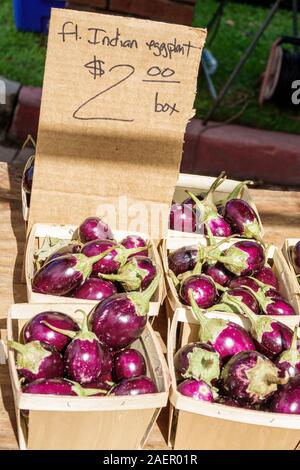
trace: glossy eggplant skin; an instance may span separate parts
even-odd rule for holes
[[[203,267],[203,273],[211,277],[214,281],[222,286],[230,286],[232,275],[222,264],[218,262],[214,265],[205,264]]]
[[[114,237],[112,231],[108,225],[108,224],[104,223],[100,218],[96,217],[89,217],[81,224],[79,228],[79,232],[80,240],[84,243],[94,240],[99,239],[105,240],[106,239],[113,239]]]
[[[90,339],[78,339],[71,340],[71,343],[68,345],[64,354],[64,369],[65,373],[68,378],[81,384],[88,384],[97,380],[102,371],[103,351],[99,342],[96,338],[92,340]]]
[[[91,329],[96,335],[100,342],[107,346],[109,349],[118,351],[128,346],[142,334],[147,322],[147,316],[137,314],[135,305],[127,294],[118,294],[106,299],[96,306],[94,310],[91,313],[89,320]]]
[[[120,267],[120,263],[116,259],[118,252],[114,249],[99,261],[94,264],[92,270],[93,275],[104,274],[109,274],[116,273]],[[94,240],[85,244],[82,249],[82,254],[88,257],[96,256],[103,253],[115,245],[117,246],[117,242],[110,240]]]
[[[211,402],[215,402],[214,401],[212,390],[209,384],[208,384],[202,380],[198,380],[193,378],[191,379],[187,379],[179,384],[177,388],[178,392],[185,396],[189,397],[196,400]]]
[[[114,370],[113,374],[117,382],[146,374],[146,364],[143,355],[138,351],[134,349],[127,349],[122,351],[121,351],[114,356]]]
[[[264,266],[258,271],[253,274],[253,277],[257,279],[267,285],[269,285],[278,291],[279,289],[279,282],[275,274],[272,269],[268,266]]]
[[[234,232],[239,234],[248,238],[253,238],[253,234],[259,232],[259,227],[257,215],[250,205],[246,201],[242,199],[231,199],[226,203],[224,211],[224,215],[225,219],[229,222]],[[255,226],[255,229],[252,231],[251,227]]]
[[[212,306],[216,301],[218,295],[217,290],[213,281],[209,276],[203,275],[193,275],[188,277],[181,283],[180,292],[180,296],[182,300],[186,305],[190,305],[189,295],[189,291],[192,290],[194,294],[195,301],[200,308],[208,308]]]
[[[134,377],[129,379],[124,380],[113,389],[112,394],[119,396],[128,395],[133,396],[152,393],[157,393],[157,388],[153,380],[146,376],[142,376],[138,377]]]
[[[64,330],[79,331],[79,326],[73,319],[64,313],[52,311],[45,311],[47,312],[42,312],[35,316],[26,323],[22,331],[24,343],[27,343],[33,341],[40,341],[56,348],[57,351],[61,352],[67,345],[70,341],[70,338],[60,333],[54,331],[44,324],[44,321],[55,327]]]
[[[146,246],[146,242],[141,236],[137,235],[129,235],[123,239],[120,243],[123,246],[128,249],[136,248],[140,247],[142,248]],[[148,256],[149,252],[148,250],[140,250],[142,251],[135,254],[130,255],[129,258],[136,256]]]
[[[84,283],[79,286],[73,294],[74,298],[80,299],[93,300],[98,300],[99,302],[117,293],[117,289],[113,282],[99,278],[88,278]]]
[[[198,247],[182,247],[172,252],[168,257],[168,261],[169,269],[177,276],[184,273],[188,271],[192,271],[197,263],[198,253]]]
[[[47,257],[46,263],[55,259],[59,257],[63,256],[67,254],[75,254],[80,252],[82,247],[79,243],[71,243],[73,244],[66,245],[66,246],[59,249],[48,258]]]
[[[300,274],[300,239],[295,245],[293,248],[292,253],[292,258],[293,264],[296,274]]]
[[[300,375],[296,375],[296,376],[290,379],[289,382],[276,391],[270,401],[269,407],[269,411],[276,413],[295,414],[300,414]]]
[[[76,258],[73,255],[69,254],[46,263],[35,275],[33,279],[32,286],[33,292],[44,294],[48,294],[60,296],[64,296],[70,294],[83,280],[83,274],[75,268],[78,263]]]

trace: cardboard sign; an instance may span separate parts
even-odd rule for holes
[[[87,216],[96,215],[101,216],[116,229],[147,232],[157,239],[166,233],[168,220],[167,213],[172,199],[181,161],[183,137],[187,122],[194,114],[193,107],[199,63],[206,34],[205,30],[129,18],[68,10],[53,9],[51,19],[44,81],[33,189],[30,211],[29,227],[35,222],[71,224],[79,223]]]

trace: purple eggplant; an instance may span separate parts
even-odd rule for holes
[[[124,380],[119,384],[114,387],[112,391],[112,395],[122,396],[127,395],[134,396],[143,394],[158,393],[157,387],[151,378],[144,376],[140,376]]]
[[[55,332],[44,324],[46,322],[52,326],[64,330],[70,330],[75,332],[79,332],[79,325],[70,317],[63,313],[52,311],[48,311],[46,312],[42,312],[36,315],[27,322],[24,327],[23,334],[24,343],[28,343],[34,341],[40,341],[56,348],[57,351],[61,352],[67,345],[71,340],[63,334]]]
[[[27,384],[22,388],[23,393],[36,394],[58,395],[69,396],[79,396],[83,397],[94,396],[98,395],[100,391],[98,388],[84,388],[79,384],[63,378],[53,378],[49,379],[39,379],[33,382]],[[106,390],[103,390],[103,393],[106,393]]]
[[[254,241],[246,241],[242,240],[244,241],[239,241],[230,246],[221,256],[217,258],[220,262],[224,263],[224,265],[229,271],[238,276],[244,275],[248,275],[254,272],[260,270],[264,266],[265,262],[265,257],[264,250],[261,244]]]
[[[143,256],[148,256],[148,249],[144,250],[144,248],[148,247],[146,242],[141,236],[137,235],[129,235],[123,239],[120,243],[123,246],[127,249],[139,248],[139,247],[143,249],[141,251],[131,255],[128,257],[130,258],[136,255]]]
[[[232,277],[232,273],[230,273],[221,263],[217,263],[214,265],[205,264],[203,267],[203,273],[211,277],[215,283],[216,283],[222,286],[226,286],[231,284]]]
[[[186,305],[190,305],[190,301],[189,292],[192,291],[194,296],[195,301],[200,308],[208,308],[212,306],[215,302],[217,298],[218,293],[215,285],[212,279],[208,276],[199,274],[200,275],[195,274],[187,277],[182,281],[180,288],[180,297]]]
[[[145,290],[151,283],[155,277],[157,273],[156,267],[150,258],[143,256],[135,256],[128,260],[124,265],[120,267],[117,274],[100,274],[105,279],[119,282],[122,286],[125,291],[132,291]]]
[[[158,287],[159,279],[159,274],[153,281],[147,289],[141,292],[136,292],[116,294],[110,298],[106,299],[96,306],[92,311],[89,318],[91,329],[97,336],[100,341],[110,349],[118,351],[128,346],[141,335],[146,325],[149,308],[149,303],[151,298]]]
[[[169,222],[169,229],[188,233],[195,233],[197,230],[197,217],[196,210],[193,210],[192,205],[173,203],[170,209]]]
[[[108,224],[104,223],[100,218],[96,217],[88,217],[79,227],[79,236],[82,243],[86,243],[97,239],[101,239],[103,240],[108,239],[113,240],[114,238],[113,233]]]
[[[32,288],[34,292],[44,294],[60,296],[64,296],[68,295],[87,279],[92,272],[94,265],[111,252],[112,248],[109,248],[107,251],[103,252],[97,256],[88,257],[83,254],[71,254],[60,257],[45,264],[35,273],[32,283]]]
[[[213,346],[216,351],[221,356],[222,362],[227,361],[230,357],[239,352],[249,350],[254,350],[255,348],[254,344],[251,338],[244,328],[236,323],[224,320],[220,318],[206,318],[194,299],[192,289],[189,294],[193,313],[200,323],[199,338],[201,342],[208,343]]]
[[[230,199],[226,204],[224,210],[224,218],[230,225],[233,229],[234,233],[237,233],[242,236],[246,238],[254,238],[260,240],[261,238],[261,232],[257,215],[250,205],[245,200],[241,199]]]
[[[231,227],[229,223],[219,214],[216,206],[213,200],[213,195],[215,190],[225,181],[226,177],[224,171],[215,180],[206,194],[203,200],[199,200],[192,192],[188,192],[189,196],[191,197],[200,213],[200,218],[199,225],[204,224],[205,228],[212,233],[213,236],[224,237],[229,237],[232,233]]]
[[[99,278],[88,278],[85,282],[78,287],[73,294],[73,297],[78,299],[95,300],[101,301],[117,293],[117,289],[113,282]]]
[[[276,413],[295,414],[300,414],[300,375],[295,375],[297,376],[291,378],[288,383],[279,388],[274,394],[271,399],[268,407],[269,411]]]
[[[295,327],[293,335],[290,348],[281,353],[281,355],[277,358],[275,362],[276,366],[280,369],[283,377],[287,374],[290,378],[300,373],[300,353],[297,348],[298,340],[297,332],[299,328]]]
[[[117,272],[127,261],[130,256],[138,253],[144,248],[136,247],[138,248],[127,249],[122,245],[118,245],[116,242],[108,240],[95,240],[88,243],[82,248],[82,252],[84,256],[90,257],[101,256],[98,262],[94,263],[92,269],[93,275],[106,274],[113,274]],[[144,250],[147,250],[146,246]]]
[[[24,191],[28,194],[31,194],[32,188],[33,179],[34,171],[34,156],[30,157],[29,158],[25,166],[25,167],[22,179],[22,187]]]
[[[199,249],[195,246],[191,246],[187,247],[183,247],[178,249],[174,251],[168,255],[168,265],[170,270],[177,276],[186,272],[191,271],[195,268],[198,259]]]
[[[102,380],[111,380],[111,377],[107,377],[112,374],[113,364],[113,355],[109,349],[104,345],[102,344],[103,355],[102,364],[102,368],[100,378],[102,377]]]
[[[298,276],[300,273],[300,240],[299,240],[292,249],[292,263],[295,271]]]
[[[251,279],[251,277],[247,276],[239,276],[230,280],[229,284],[228,282],[228,287],[231,289],[243,287],[249,287],[254,291],[258,291],[259,289],[259,287],[255,280]]]
[[[87,384],[83,384],[80,386],[84,389],[90,389],[95,390],[95,392],[92,396],[103,396],[108,395],[114,386],[114,383],[111,381],[102,380],[101,375],[97,380],[97,381]],[[98,393],[97,394],[95,388],[96,389],[98,389]]]
[[[258,271],[254,273],[253,272],[253,277],[259,281],[264,284],[273,287],[277,292],[279,289],[279,282],[275,274],[272,269],[268,266],[264,266]]]
[[[245,304],[251,309],[253,313],[259,315],[260,311],[259,303],[258,302],[252,293],[242,287],[238,288],[239,287],[231,289],[230,289],[222,296],[221,301],[226,303],[226,299],[228,299],[228,296],[232,296],[237,298],[238,299],[244,304]],[[243,313],[239,311],[238,311],[237,313]]]
[[[64,369],[65,373],[68,378],[81,384],[87,384],[95,381],[100,375],[102,371],[102,364],[104,355],[102,347],[96,335],[88,329],[87,315],[81,310],[77,310],[83,314],[83,322],[80,332],[61,330],[46,324],[50,328],[57,332],[64,334],[73,340],[68,345],[64,353]]]
[[[287,379],[279,377],[280,370],[266,357],[262,354],[254,350],[252,351],[244,351],[237,354],[230,359],[225,366],[221,374],[222,386],[226,393],[241,403],[246,403],[254,405],[265,401],[276,391],[278,385],[286,383]]]
[[[178,392],[185,396],[192,398],[196,400],[211,402],[215,401],[212,387],[203,380],[193,379],[187,379],[179,384],[177,387]]]
[[[176,353],[174,357],[174,365],[177,372],[185,379],[189,378],[200,379],[204,380],[208,384],[219,379],[221,364],[220,357],[213,347],[208,344],[199,342],[194,342],[181,347]]]
[[[238,301],[237,299],[230,297],[230,301],[240,306],[251,323],[251,336],[255,339],[256,347],[259,351],[271,359],[290,348],[293,334],[292,330],[284,324],[278,321],[272,319],[266,316],[255,315],[245,304]]]
[[[256,292],[252,291],[249,287],[245,287],[245,289],[249,290],[258,302],[262,311],[265,315],[280,316],[284,316],[295,315],[296,313],[292,305],[280,297],[280,295],[276,290],[274,294],[272,289],[257,281],[262,287]],[[274,295],[274,297],[271,296]]]
[[[142,354],[138,351],[134,349],[128,349],[121,351],[114,356],[113,375],[118,383],[123,380],[141,376],[146,374],[146,365],[145,360]]]
[[[63,359],[59,352],[53,347],[45,343],[41,343],[40,341],[34,341],[24,344],[26,345],[13,341],[8,342],[9,347],[16,350],[17,352],[16,366],[20,377],[25,379],[26,382],[31,382],[38,379],[58,378],[63,376]]]

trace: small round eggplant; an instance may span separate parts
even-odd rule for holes
[[[67,345],[70,341],[70,339],[61,333],[55,332],[52,329],[45,325],[45,322],[54,327],[64,330],[70,330],[75,332],[79,332],[79,325],[70,317],[63,313],[52,311],[45,312],[42,312],[36,315],[25,324],[23,331],[23,339],[25,344],[34,341],[40,341],[56,348],[57,351],[61,352]]]
[[[57,332],[64,334],[72,339],[65,350],[64,357],[64,369],[65,373],[68,378],[81,384],[87,384],[93,382],[98,379],[102,371],[102,364],[104,355],[102,347],[96,335],[88,329],[87,315],[81,310],[77,310],[82,313],[84,318],[80,332],[76,332],[58,329],[48,324],[45,325]]]
[[[128,257],[130,258],[136,255],[141,256],[148,256],[148,249],[143,249],[147,247],[147,243],[146,242],[141,236],[137,235],[129,235],[123,239],[120,243],[123,246],[127,249],[139,248],[143,248],[142,249],[141,251],[131,255]]]
[[[123,380],[141,376],[146,374],[146,365],[145,360],[142,354],[138,351],[134,349],[128,349],[121,351],[114,356],[113,375],[118,383]]]
[[[189,291],[192,291],[195,300],[197,304],[201,308],[208,308],[212,306],[215,302],[217,298],[218,293],[215,285],[212,279],[208,276],[199,274],[201,275],[192,275],[185,278],[182,282],[180,288],[180,297],[186,305],[190,305]]]
[[[124,380],[119,384],[114,387],[112,391],[112,395],[122,396],[127,395],[134,396],[144,394],[157,393],[157,388],[153,380],[148,377],[144,376],[140,376]]]
[[[227,321],[220,318],[206,318],[194,299],[192,289],[189,294],[193,313],[200,323],[199,338],[201,342],[208,343],[213,346],[216,351],[221,356],[222,362],[226,362],[230,357],[242,351],[250,350],[254,350],[255,348],[253,341],[245,329],[241,326],[233,322]]]
[[[96,217],[88,217],[79,227],[79,233],[80,239],[82,243],[86,243],[93,240],[100,239],[104,240],[107,239],[113,240],[114,238],[113,233],[108,224],[104,223],[100,218]]]
[[[33,382],[28,383],[22,388],[23,393],[36,394],[58,395],[73,396],[80,396],[82,397],[95,396],[99,395],[100,391],[98,388],[84,388],[79,384],[63,378],[54,378],[50,379],[39,379]],[[106,394],[106,389],[102,392]]]
[[[255,280],[251,279],[251,277],[247,276],[239,276],[230,280],[229,284],[228,282],[228,287],[231,289],[242,287],[249,287],[255,292],[259,290],[259,287]]]
[[[156,267],[150,258],[143,256],[135,256],[128,260],[124,265],[119,268],[118,274],[100,274],[105,279],[120,282],[124,290],[128,292],[133,291],[145,290],[151,283],[155,277],[157,273]]]
[[[197,247],[193,246],[189,247],[183,247],[176,250],[169,254],[168,259],[168,265],[170,270],[177,276],[186,272],[191,271],[195,268],[198,258],[199,251]]]
[[[195,342],[186,345],[180,348],[176,353],[174,357],[174,365],[176,370],[184,379],[191,378],[204,380],[208,384],[219,379],[221,364],[220,357],[213,347],[208,344],[199,342]]]
[[[17,351],[17,355],[16,366],[20,377],[25,379],[26,382],[31,382],[38,379],[58,378],[63,376],[63,359],[59,352],[53,347],[45,343],[41,343],[40,341],[33,341],[24,345],[14,341],[9,341],[8,346]]]
[[[225,303],[232,296],[238,299],[242,303],[247,305],[252,311],[254,313],[257,315],[261,314],[260,313],[260,307],[258,302],[252,293],[245,289],[246,288],[240,287],[241,288],[236,287],[225,292],[221,298],[221,301]],[[237,313],[244,313],[240,310],[238,310]],[[230,306],[230,302],[228,302],[229,304]]]
[[[242,403],[246,403],[254,405],[265,401],[276,391],[279,384],[284,384],[288,380],[279,377],[280,370],[266,357],[262,354],[254,350],[252,351],[244,351],[237,354],[230,359],[225,366],[221,374],[222,386],[228,395]]]
[[[193,379],[186,379],[185,381],[180,383],[177,388],[178,392],[185,396],[192,398],[196,400],[211,402],[215,402],[212,387],[203,380]]]
[[[281,376],[285,377],[286,373],[290,378],[300,373],[300,354],[297,348],[298,338],[297,334],[298,330],[297,326],[294,330],[292,341],[289,349],[281,353],[281,355],[276,359],[275,364],[279,368],[281,372]]]
[[[277,292],[279,289],[279,282],[275,274],[272,269],[268,266],[264,266],[258,271],[254,273],[253,272],[253,277],[264,284],[273,287]]]
[[[300,375],[295,375],[297,376],[291,378],[288,383],[279,388],[274,394],[271,399],[268,407],[269,411],[276,413],[293,414],[300,414]]]
[[[118,351],[130,345],[136,339],[140,337],[147,323],[147,315],[149,311],[149,303],[158,286],[159,280],[159,274],[145,291],[140,292],[136,292],[116,294],[110,298],[106,299],[96,306],[92,311],[89,318],[91,329],[97,336],[100,341],[110,349]]]
[[[254,272],[260,270],[264,266],[265,262],[265,257],[264,250],[261,244],[254,241],[246,241],[242,240],[237,242],[232,245],[219,257],[218,261],[221,261],[228,270],[234,274],[238,276],[244,275],[248,275]]]
[[[257,216],[255,212],[249,204],[245,200],[241,199],[230,199],[226,204],[224,210],[224,218],[230,225],[233,229],[234,232],[246,238],[254,238],[260,240],[261,238],[261,232]]]
[[[229,272],[222,264],[218,262],[214,265],[205,264],[203,267],[203,273],[211,277],[215,283],[216,283],[222,286],[230,286],[232,278],[232,273]]]
[[[117,293],[117,289],[113,282],[99,278],[88,278],[84,283],[77,288],[73,294],[73,297],[79,299],[93,300],[97,300],[100,302],[105,299]]]
[[[97,256],[88,257],[81,253],[79,254],[69,254],[55,259],[43,265],[35,274],[32,283],[32,288],[34,292],[44,294],[60,296],[65,296],[69,295],[81,284],[89,277],[93,269],[93,265],[97,263],[111,252],[112,248],[109,248],[107,251],[103,252]]]
[[[82,248],[82,252],[84,256],[90,257],[101,256],[98,262],[94,263],[92,269],[93,275],[110,274],[118,273],[117,272],[127,261],[129,257],[138,253],[143,249],[139,247],[135,248],[127,249],[122,245],[118,245],[116,242],[108,240],[95,240],[88,243]],[[146,246],[144,250],[147,250]]]

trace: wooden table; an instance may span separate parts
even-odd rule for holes
[[[0,306],[0,329],[5,330],[7,310],[11,303],[26,302],[26,292],[25,287],[20,281],[24,249],[25,229],[22,217],[20,194],[20,187],[22,171],[20,167],[15,167],[0,163]],[[260,213],[265,230],[265,238],[267,242],[272,242],[281,248],[285,238],[292,237],[300,237],[300,192],[291,192],[263,190],[252,190],[252,194]],[[18,449],[16,434],[14,408],[7,365],[0,365],[0,449]],[[162,413],[149,438],[147,444],[147,449],[167,449],[166,441],[168,417],[166,408]],[[164,318],[156,320],[155,326],[165,337],[165,325]]]

